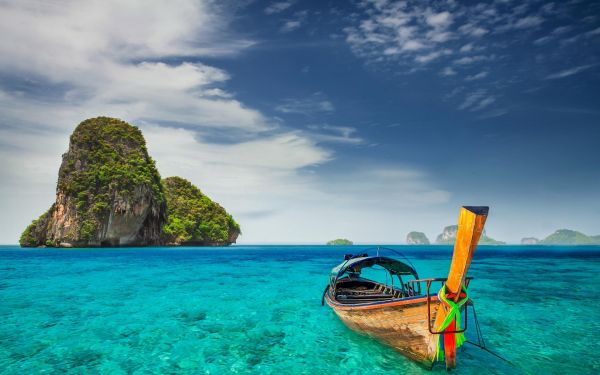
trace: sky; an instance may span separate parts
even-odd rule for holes
[[[431,240],[447,225],[455,224],[460,205],[490,205],[487,235],[513,244],[528,236],[542,238],[562,227],[597,235],[600,229],[600,2],[519,0],[471,1],[324,1],[113,1],[0,1],[0,243],[16,243],[23,229],[54,202],[58,169],[71,132],[83,119],[99,116],[119,117],[141,128],[162,177],[178,175],[188,179],[232,213],[243,229],[239,244],[276,243],[320,243],[343,236],[359,243],[404,243],[408,231],[424,231]]]

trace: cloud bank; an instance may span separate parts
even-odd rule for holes
[[[233,16],[211,2],[183,0],[175,5],[150,1],[68,1],[44,3],[32,1],[0,3],[0,148],[1,206],[5,213],[0,220],[0,242],[13,243],[29,221],[42,213],[52,201],[61,154],[65,151],[72,128],[85,118],[103,115],[121,118],[141,127],[162,175],[183,175],[238,217],[245,231],[241,242],[289,242],[324,241],[333,233],[356,228],[357,239],[375,237],[362,224],[365,216],[372,216],[395,207],[444,203],[448,198],[448,193],[434,186],[426,174],[407,167],[392,166],[381,169],[366,167],[343,171],[345,176],[362,182],[346,186],[331,178],[336,174],[316,173],[336,158],[330,144],[358,145],[363,142],[352,127],[322,124],[296,129],[240,101],[228,87],[231,76],[227,71],[203,62],[206,58],[218,56],[236,57],[252,46],[253,42],[232,32],[229,25]],[[304,99],[286,99],[272,107],[284,115],[335,111],[333,104],[320,94]],[[377,189],[380,183],[396,184],[399,189],[382,191],[375,201],[360,199]],[[292,2],[269,5],[264,13],[273,14],[285,11]],[[433,16],[430,22],[441,27],[447,20]],[[301,21],[307,16],[298,12],[291,20]],[[350,201],[356,216],[346,214]],[[395,215],[391,210],[388,219]]]

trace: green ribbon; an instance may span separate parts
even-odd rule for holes
[[[462,289],[465,294],[465,298],[457,302],[447,299],[446,294],[446,284],[444,284],[438,293],[438,297],[449,309],[447,315],[441,325],[440,330],[442,333],[455,318],[456,320],[455,330],[461,330],[461,316],[460,309],[469,299],[466,287],[463,285]],[[440,361],[445,360],[444,352],[441,347],[442,334],[439,334],[437,341],[436,359]],[[455,333],[456,348],[459,348],[466,340],[464,333]]]

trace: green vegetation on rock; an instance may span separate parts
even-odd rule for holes
[[[78,237],[82,240],[90,240],[96,236],[101,224],[106,218],[112,206],[114,193],[125,199],[133,196],[134,188],[144,185],[151,188],[154,198],[160,204],[164,203],[164,196],[159,174],[155,166],[155,162],[149,157],[143,135],[138,128],[118,119],[102,117],[82,121],[70,137],[69,160],[60,167],[58,189],[67,195],[75,197],[75,201],[78,217],[82,218]]]
[[[29,224],[20,237],[19,241],[20,245],[26,247],[39,246],[43,244],[45,246],[52,246],[52,243],[46,240],[44,236],[49,222],[50,214],[54,207],[53,205],[50,209],[43,214],[37,219],[33,220],[30,225]]]
[[[600,244],[600,236],[588,236],[580,232],[572,230],[564,229],[560,229],[555,232],[544,239],[540,241],[540,244],[555,245],[585,245]]]
[[[353,245],[353,242],[347,239],[341,238],[337,238],[339,239],[332,240],[328,242],[327,241],[327,245]]]
[[[506,242],[493,239],[494,238],[489,237],[484,233],[483,233],[479,241],[479,244],[488,245],[502,245],[506,244]]]
[[[163,180],[167,202],[167,222],[164,226],[162,232],[163,241],[168,244],[221,245],[227,245],[235,242],[240,232],[240,227],[235,221],[232,216],[227,213],[225,209],[202,193],[199,189],[188,181],[180,177],[170,177]]]
[[[21,235],[20,244],[24,247],[47,246],[74,247],[161,245],[165,243],[218,245],[229,244],[235,241],[240,232],[239,226],[223,208],[202,194],[199,190],[184,179],[174,177],[165,180],[168,197],[154,162],[148,153],[143,135],[138,128],[118,119],[102,117],[85,120],[79,124],[70,137],[69,149],[63,156],[58,178],[55,202],[48,211],[30,224]],[[172,216],[167,219],[167,197],[169,201],[169,212]]]

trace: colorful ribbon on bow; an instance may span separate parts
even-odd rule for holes
[[[460,310],[462,307],[469,299],[466,287],[463,285],[462,290],[464,293],[464,298],[461,294],[462,299],[457,302],[448,299],[446,291],[446,285],[444,284],[438,293],[438,298],[446,308],[447,314],[439,329],[442,333],[454,321],[456,322],[454,330],[458,331],[461,330],[461,315]],[[446,357],[444,356],[443,337],[444,334],[438,334],[437,343],[436,359],[441,362]],[[454,333],[455,335],[456,348],[459,348],[466,340],[464,333]]]

